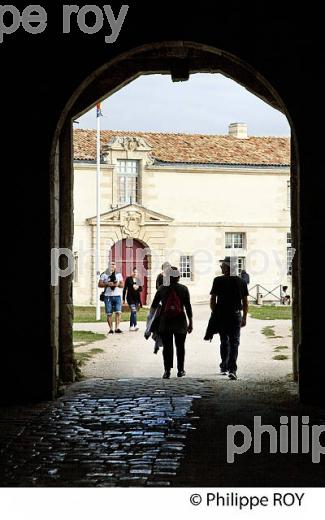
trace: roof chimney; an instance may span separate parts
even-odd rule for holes
[[[245,123],[230,123],[229,128],[228,135],[239,139],[246,139],[248,138],[247,131],[247,124]]]

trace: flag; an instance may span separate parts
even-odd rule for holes
[[[102,116],[101,103],[98,103],[96,106],[97,114],[97,118]]]

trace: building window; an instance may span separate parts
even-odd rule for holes
[[[78,253],[74,253],[74,266],[73,277],[73,281],[74,283],[78,283],[79,281],[79,258]]]
[[[234,249],[243,248],[245,247],[245,233],[226,233],[225,236],[225,246],[228,250],[228,248]]]
[[[117,164],[118,182],[118,198],[119,204],[130,204],[138,202],[138,175],[139,169],[137,160],[118,160]]]
[[[244,271],[245,269],[245,257],[238,257],[237,260],[237,275],[240,276],[243,269]]]
[[[294,253],[294,249],[292,247],[291,233],[287,233],[287,275],[290,276],[292,275],[292,262]]]
[[[192,280],[193,278],[193,257],[187,255],[185,256],[181,256],[180,259],[180,268],[181,278],[188,280]]]
[[[291,207],[291,190],[290,181],[291,180],[287,181],[287,208],[290,209]]]

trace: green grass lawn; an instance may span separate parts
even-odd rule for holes
[[[86,344],[93,343],[91,342],[102,340],[106,338],[107,337],[103,334],[96,333],[89,331],[73,331],[73,342],[76,343],[76,342]]]
[[[84,364],[93,358],[96,354],[103,353],[104,351],[103,349],[97,348],[92,348],[92,349],[86,352],[76,352],[74,353],[76,364],[79,370]],[[78,377],[79,380],[82,376],[81,372],[79,372],[79,379]]]
[[[74,323],[91,323],[96,322],[96,308],[91,306],[82,307],[80,306],[74,306]],[[148,313],[148,309],[139,309],[137,316],[139,321],[145,321]],[[125,310],[122,314],[122,322],[129,321],[130,317],[130,312]],[[105,309],[103,305],[101,308],[101,321],[106,322],[106,318]]]
[[[289,319],[292,319],[292,310],[290,306],[274,306],[270,305],[256,306],[251,304],[249,307],[249,314],[252,318],[264,320]],[[96,322],[96,309],[92,306],[74,306],[74,323],[91,323]],[[138,321],[145,321],[148,313],[148,309],[140,309],[138,312]],[[124,322],[129,321],[130,313],[129,311],[123,311],[122,316],[122,321]],[[101,305],[101,321],[105,323],[106,319],[105,308]]]
[[[269,337],[274,337],[275,335],[274,326],[267,326],[263,328],[261,332],[266,336]]]
[[[97,354],[102,353],[105,351],[100,348],[92,348],[85,352],[80,352],[78,349],[96,341],[107,339],[105,334],[95,333],[91,331],[73,331],[74,353],[74,359],[76,375],[76,380],[79,381],[83,379],[83,375],[81,369],[84,364],[93,358]],[[78,342],[78,345],[74,344]]]
[[[261,332],[270,339],[276,339],[283,338],[283,336],[275,335],[274,326],[267,326],[263,328]]]
[[[267,305],[257,306],[249,305],[249,314],[252,318],[264,320],[270,320],[283,319],[292,320],[292,311],[291,306],[277,306]]]
[[[288,356],[284,355],[277,355],[273,357],[273,360],[287,360],[288,358]]]

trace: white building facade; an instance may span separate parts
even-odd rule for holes
[[[227,136],[144,133],[103,131],[101,137],[101,270],[105,271],[111,258],[118,262],[118,270],[127,276],[135,265],[140,273],[144,287],[143,303],[149,305],[155,293],[155,281],[163,262],[167,260],[181,269],[183,283],[189,286],[193,302],[208,301],[213,278],[220,273],[219,259],[228,256],[237,257],[238,275],[244,267],[251,277],[249,287],[253,300],[259,291],[266,300],[277,301],[281,285],[288,285],[291,294],[291,259],[293,254],[290,231],[290,144],[287,138],[265,137],[248,137],[246,125],[232,124]],[[96,304],[95,248],[96,244],[96,130],[75,130],[74,149],[74,199],[75,217],[74,240],[75,271],[74,276],[74,304],[79,305]]]

